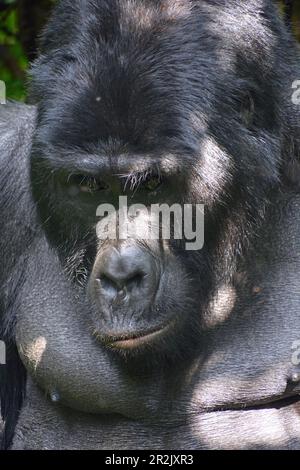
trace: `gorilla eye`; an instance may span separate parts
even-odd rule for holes
[[[80,192],[85,193],[91,193],[108,190],[109,186],[103,181],[95,177],[82,175],[73,175],[68,179],[68,183],[72,186],[76,186],[79,190]]]
[[[143,189],[148,190],[146,191],[152,192],[156,190],[160,187],[162,182],[162,178],[158,175],[150,175],[142,184]]]

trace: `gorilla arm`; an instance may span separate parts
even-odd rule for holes
[[[25,384],[25,372],[17,353],[14,338],[14,327],[16,312],[16,303],[11,299],[15,299],[24,278],[24,261],[26,257],[26,251],[33,237],[35,230],[34,212],[29,190],[29,157],[35,123],[35,107],[10,102],[0,106],[0,215],[1,225],[0,248],[1,259],[0,268],[0,340],[4,341],[6,346],[6,365],[0,365],[0,383],[1,413],[6,424],[3,440],[4,448],[10,440],[21,405]]]

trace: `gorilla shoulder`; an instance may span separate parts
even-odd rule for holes
[[[0,105],[0,164],[6,166],[10,161],[15,159],[19,162],[24,159],[24,157],[28,158],[34,128],[36,111],[34,106],[31,106],[15,102],[9,102],[5,105]]]
[[[0,286],[5,283],[13,266],[22,254],[25,246],[29,243],[30,236],[34,230],[33,215],[33,206],[29,187],[30,169],[29,160],[35,124],[35,118],[36,114],[35,107],[15,102],[8,102],[7,105],[0,105],[0,209],[1,227],[0,250],[2,257],[2,265],[0,271]]]

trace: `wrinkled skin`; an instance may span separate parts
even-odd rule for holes
[[[300,244],[298,235],[300,219],[299,173],[299,108],[291,102],[292,84],[300,75],[297,49],[270,1],[170,1],[64,1],[59,4],[43,36],[40,57],[33,67],[31,99],[35,106],[11,104],[0,108],[0,211],[2,218],[0,285],[1,335],[8,347],[7,365],[1,368],[1,403],[5,427],[2,447],[17,449],[114,449],[153,448],[157,449],[300,448],[300,382],[297,345],[300,340]],[[192,203],[205,205],[205,242],[202,250],[187,251],[179,240],[98,241],[96,234],[96,207],[103,202],[114,204],[122,193],[139,203]]]

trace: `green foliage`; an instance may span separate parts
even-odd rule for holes
[[[24,100],[26,95],[25,91],[26,71],[28,67],[28,60],[21,45],[18,35],[18,8],[8,8],[1,12],[0,13],[0,79],[6,83],[7,91],[7,95],[11,98],[19,100]],[[16,3],[12,0],[5,0],[3,3],[8,6],[12,6]]]

